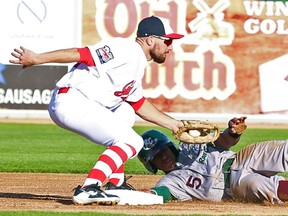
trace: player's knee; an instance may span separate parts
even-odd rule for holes
[[[144,145],[144,142],[141,136],[138,136],[137,141],[135,146],[136,154],[138,154]]]
[[[246,194],[249,201],[261,201],[265,200],[272,201],[273,199],[273,191],[269,190],[268,186],[264,191],[263,189],[263,185],[262,185],[258,183],[262,181],[257,181],[250,179],[252,180],[248,182],[247,187]],[[251,197],[248,195],[249,194],[251,194]]]
[[[133,146],[135,150],[135,152],[132,156],[131,158],[132,158],[136,157],[144,145],[144,142],[141,136],[138,136],[137,139],[134,140]]]
[[[253,179],[249,179],[247,180],[246,178],[246,188],[247,186],[246,190],[251,192],[252,193],[256,195],[258,192],[258,188],[259,182],[252,178]]]

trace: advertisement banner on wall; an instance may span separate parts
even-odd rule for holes
[[[95,26],[100,38],[119,37],[135,38],[138,23],[143,17],[154,15],[163,17],[169,20],[173,29],[184,34],[184,38],[174,42],[174,51],[163,65],[151,63],[147,69],[143,81],[144,95],[163,111],[177,113],[242,113],[247,114],[284,113],[288,112],[288,97],[287,93],[288,87],[288,70],[285,70],[288,61],[274,60],[286,55],[288,48],[288,25],[287,21],[288,11],[288,2],[284,1],[254,0],[241,0],[237,1],[229,0],[133,0],[114,1],[96,0]]]
[[[9,64],[9,60],[12,59],[11,53],[14,49],[22,46],[37,53],[59,49],[81,46],[81,39],[82,27],[81,23],[82,17],[82,2],[77,0],[12,0],[10,1],[1,1],[0,6],[1,10],[0,17],[1,32],[0,37],[0,45],[1,49],[0,56],[0,109],[35,109],[46,110],[51,97],[51,93],[55,86],[55,84],[67,71],[70,65],[47,64],[40,66],[36,66],[23,69],[21,66]]]
[[[79,38],[82,38],[82,46],[90,45],[108,37],[121,37],[135,39],[138,22],[145,17],[153,15],[160,16],[168,19],[174,30],[185,35],[183,39],[173,41],[173,53],[169,55],[165,63],[160,65],[151,62],[146,70],[143,80],[143,87],[146,97],[160,109],[165,112],[176,113],[201,113],[224,114],[234,113],[249,114],[288,114],[288,108],[288,74],[287,70],[288,30],[287,18],[288,14],[288,3],[284,0],[275,1],[265,0],[154,0],[126,0],[116,1],[98,0],[80,1],[62,0],[58,1],[54,0],[14,0],[0,4],[8,12],[0,15],[1,28],[6,30],[0,35],[1,50],[0,57],[0,106],[7,108],[12,101],[11,97],[25,90],[27,96],[27,87],[10,87],[6,75],[11,68],[7,66],[11,51],[16,47],[22,45],[39,52],[68,47],[79,44]],[[45,97],[41,89],[39,94],[36,87],[30,91],[28,98],[32,98]],[[54,86],[56,81],[66,71],[61,69],[56,74],[50,86]],[[37,82],[46,82],[47,74],[43,72],[45,77],[37,78]],[[19,72],[18,78],[26,73],[18,68]],[[16,105],[22,108],[31,106]],[[84,26],[81,33],[81,22]],[[130,51],[128,47],[123,53]]]

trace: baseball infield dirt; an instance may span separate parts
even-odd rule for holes
[[[86,174],[67,174],[23,173],[0,173],[0,211],[34,210],[41,211],[79,212],[98,212],[118,214],[145,215],[160,215],[168,214],[173,215],[196,214],[225,215],[288,215],[288,202],[283,204],[257,203],[224,202],[214,203],[203,201],[198,201],[178,203],[166,203],[162,205],[132,206],[102,206],[92,205],[82,206],[73,204],[71,200],[72,190],[86,178]],[[137,190],[148,189],[154,185],[161,176],[159,175],[134,175],[129,181]],[[48,119],[0,119],[0,122],[9,122],[46,124],[52,122]],[[288,125],[263,125],[249,125],[249,127],[265,128],[269,127],[280,128],[288,128]]]
[[[288,203],[278,204],[263,203],[261,204],[233,202],[226,202],[214,203],[203,201],[199,201],[178,203],[174,202],[161,205],[131,206],[127,205],[121,206],[76,205],[72,203],[71,199],[72,191],[78,184],[81,184],[86,175],[80,174],[50,174],[28,173],[0,173],[0,211],[34,210],[39,211],[75,212],[94,212],[120,214],[143,215],[160,215],[168,214],[173,215],[196,214],[225,215],[273,215],[287,215],[288,209]],[[128,181],[139,190],[149,188],[162,176],[148,175],[135,175]]]

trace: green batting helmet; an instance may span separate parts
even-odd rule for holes
[[[140,160],[148,171],[152,173],[156,174],[158,170],[152,163],[151,161],[156,154],[162,149],[167,146],[168,146],[175,155],[178,156],[178,151],[175,145],[166,135],[159,131],[153,129],[145,132],[141,135],[144,141],[144,145],[138,155],[139,160]]]

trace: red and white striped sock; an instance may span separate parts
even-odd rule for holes
[[[123,175],[124,173],[124,167],[123,165],[126,161],[137,153],[136,149],[132,146],[128,144],[120,143],[116,143],[115,145],[111,146],[102,153],[95,165],[88,175],[82,186],[83,187],[93,184],[99,183],[98,184],[100,187],[102,184],[107,178],[108,177],[122,166],[123,166]],[[116,183],[119,184],[120,182]]]
[[[118,169],[112,173],[109,177],[109,182],[113,183],[116,186],[121,186],[123,184],[124,180],[124,163],[123,165],[118,168],[120,169]]]

